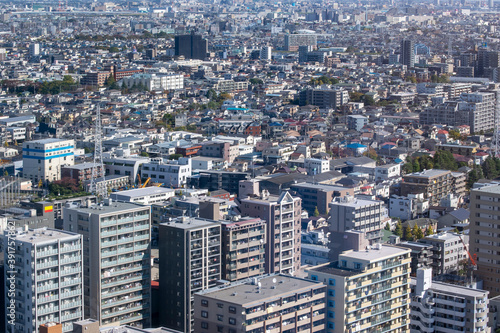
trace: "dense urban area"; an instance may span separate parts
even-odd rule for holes
[[[0,253],[0,333],[303,333],[415,333],[500,333],[500,0],[338,1],[291,0],[273,1],[243,0],[110,0],[0,1]]]

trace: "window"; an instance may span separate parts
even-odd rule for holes
[[[236,319],[234,318],[229,318],[229,324],[234,325],[236,325]]]
[[[223,308],[224,306],[224,304],[222,303],[217,303],[218,308]]]
[[[221,326],[217,326],[217,332],[223,332],[223,328],[225,327]]]
[[[331,329],[335,329],[335,323],[331,322],[328,322],[328,328]]]
[[[206,311],[202,311],[201,314],[202,317],[204,318],[208,318],[208,312]]]
[[[335,286],[335,279],[329,279],[329,285],[331,286]]]
[[[223,321],[223,315],[218,314],[217,316],[217,320],[219,321]]]
[[[208,300],[202,300],[201,303],[202,306],[207,307],[208,307]]]
[[[334,297],[335,297],[335,290],[329,290],[328,293],[329,296]]]
[[[335,312],[333,311],[328,311],[328,318],[335,319]]]
[[[318,281],[318,277],[316,275],[312,275],[311,278],[311,280],[316,281]]]
[[[236,312],[236,307],[232,306],[230,306],[229,309],[229,313],[235,314]]]
[[[206,322],[201,322],[201,327],[204,329],[208,329],[208,323]]]
[[[333,300],[328,302],[328,306],[332,308],[335,308],[335,301]]]

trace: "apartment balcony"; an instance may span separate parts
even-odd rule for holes
[[[62,258],[60,259],[60,263],[61,265],[66,264],[77,262],[82,260],[81,256],[71,256],[67,258]]]
[[[36,280],[39,281],[45,280],[48,279],[57,278],[59,273],[57,272],[52,272],[48,273],[42,274],[36,276]]]
[[[60,281],[62,282],[60,284],[62,288],[63,287],[79,284],[81,283],[81,278],[75,278],[77,279],[72,279],[64,281]]]
[[[82,302],[80,299],[79,301],[63,303],[61,303],[61,310],[65,310],[77,307],[81,307],[82,303]]]
[[[70,297],[78,296],[82,295],[82,294],[81,290],[71,290],[73,291],[69,291],[61,293],[60,298],[62,299]]]
[[[131,297],[124,299],[114,301],[107,299],[106,301],[102,301],[101,304],[101,308],[103,309],[129,303],[142,300],[148,295],[141,295]]]
[[[129,308],[125,308],[125,306],[123,310],[121,310],[105,313],[107,312],[105,311],[102,312],[102,317],[103,319],[121,315],[132,312],[141,311],[143,310],[143,305],[139,305],[137,306],[132,306]]]
[[[58,283],[53,283],[55,284],[51,284],[39,286],[37,288],[37,293],[41,293],[41,292],[57,290],[59,286]]]
[[[81,318],[82,316],[82,312],[75,312],[70,314],[64,315],[61,316],[61,321],[66,321],[74,319]]]
[[[51,250],[41,251],[37,251],[36,253],[36,257],[38,258],[52,255],[56,255],[58,254],[58,250],[56,249],[49,249]]]
[[[49,302],[59,300],[59,295],[55,295],[51,296],[40,297],[37,299],[37,303],[38,305]]]
[[[36,264],[36,268],[38,269],[51,267],[58,266],[59,264],[58,260],[52,260],[48,261],[39,263]]]
[[[53,307],[48,307],[38,308],[36,311],[37,315],[45,315],[51,313],[58,312],[59,310],[59,306],[51,306]]]

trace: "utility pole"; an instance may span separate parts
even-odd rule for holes
[[[94,139],[95,143],[94,156],[94,160],[92,170],[92,176],[90,186],[90,190],[92,194],[96,195],[98,201],[107,197],[108,193],[107,188],[105,181],[105,172],[102,154],[102,136],[101,117],[100,106],[98,104],[96,114],[95,135]]]

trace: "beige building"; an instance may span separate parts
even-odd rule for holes
[[[228,222],[221,222],[222,226],[222,279],[230,281],[235,281],[247,278],[261,275],[265,273],[265,256],[264,258],[266,239],[266,221],[259,218],[244,218],[240,220]]]
[[[474,274],[483,280],[483,289],[489,292],[492,297],[500,295],[500,263],[498,250],[500,245],[500,185],[496,184],[475,184],[482,186],[471,189],[470,198],[470,213],[469,250],[471,254],[477,256],[477,263],[478,269]]]
[[[236,333],[245,332],[264,332],[268,333],[291,332],[324,332],[325,304],[325,286],[321,283],[289,276],[272,274],[259,278],[251,279],[212,288],[195,294],[194,307],[195,332],[199,333],[220,332]]]
[[[356,251],[352,250],[346,251],[339,255],[338,261],[314,267],[308,270],[308,276],[311,280],[323,282],[327,286],[326,297],[326,332],[333,333],[343,332],[347,333],[354,332],[370,333],[375,332],[407,332],[409,325],[410,279],[410,250],[398,247],[378,244],[366,250]]]

